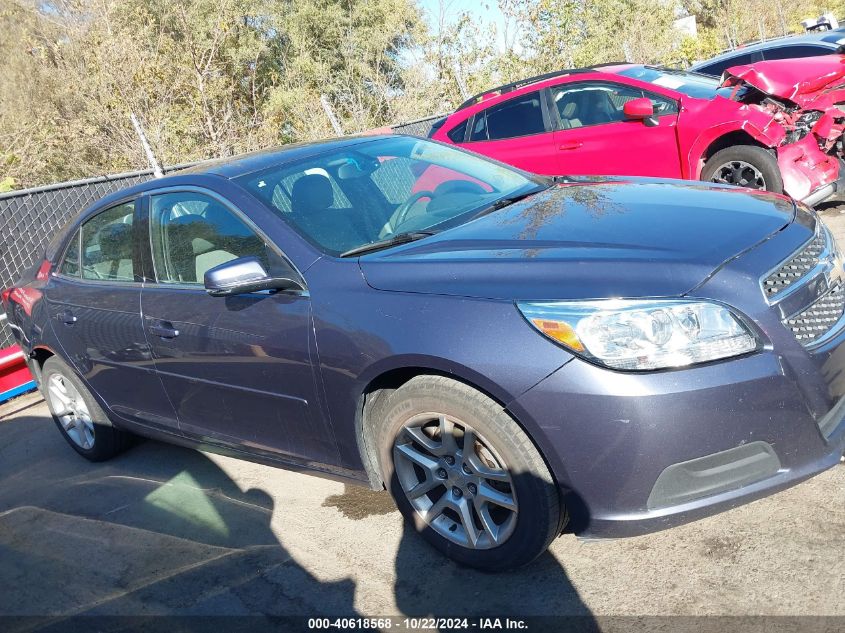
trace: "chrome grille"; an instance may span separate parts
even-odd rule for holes
[[[795,316],[784,320],[784,324],[790,329],[801,344],[806,346],[812,344],[830,331],[842,317],[845,312],[845,285],[839,283],[831,288],[828,292]]]
[[[824,252],[826,245],[826,231],[820,229],[816,236],[796,254],[766,278],[762,284],[764,293],[768,297],[772,297],[784,291],[792,284],[807,274],[819,263],[820,255]]]

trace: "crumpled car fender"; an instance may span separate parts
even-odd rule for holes
[[[775,148],[785,140],[786,130],[776,122],[771,114],[749,105],[737,103],[721,96],[709,101],[703,102],[698,100],[690,101],[681,115],[685,120],[679,127],[679,145],[689,147],[685,163],[682,167],[686,172],[685,177],[696,179],[700,178],[706,152],[713,143],[727,134],[743,130],[753,139],[765,146]]]
[[[797,142],[777,147],[777,159],[783,181],[784,191],[793,198],[800,200],[804,199],[819,188],[837,180],[839,173],[838,159],[821,151],[816,140],[811,134]]]

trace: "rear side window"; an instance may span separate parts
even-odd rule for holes
[[[76,277],[80,277],[80,230],[77,230],[72,238],[69,242],[64,258],[59,268],[60,273],[67,276]]]
[[[466,132],[468,121],[465,121],[459,125],[448,132],[447,135],[449,139],[456,143],[464,143],[466,136]]]
[[[132,231],[134,207],[134,202],[128,202],[102,212],[88,220],[81,228],[82,279],[127,282],[135,281],[135,275],[133,259],[133,236]]]
[[[539,92],[532,92],[509,100],[491,107],[475,115],[473,127],[470,137],[470,141],[499,140],[537,134],[546,132],[541,103],[541,97]]]
[[[766,60],[775,60],[815,56],[834,53],[833,49],[820,46],[804,45],[793,45],[774,48],[763,51],[763,55]]]

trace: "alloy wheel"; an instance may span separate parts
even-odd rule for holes
[[[733,160],[720,165],[715,171],[711,179],[712,182],[727,184],[762,190],[766,190],[766,184],[765,179],[761,171],[755,166],[747,162],[739,160]]]
[[[94,447],[94,426],[87,406],[82,396],[72,383],[60,374],[54,374],[49,378],[47,387],[48,401],[52,412],[59,420],[63,428],[72,441],[82,449],[89,450]]]
[[[514,532],[518,514],[518,505],[512,477],[507,466],[485,439],[467,424],[442,414],[428,413],[413,417],[400,430],[393,445],[393,459],[399,483],[408,501],[425,523],[449,541],[471,549],[488,549],[502,545]]]

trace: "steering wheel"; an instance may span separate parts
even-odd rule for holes
[[[398,227],[405,221],[410,210],[416,203],[425,198],[433,199],[434,193],[429,190],[422,190],[413,194],[403,203],[399,205],[379,233],[379,237],[383,238],[395,232]]]

